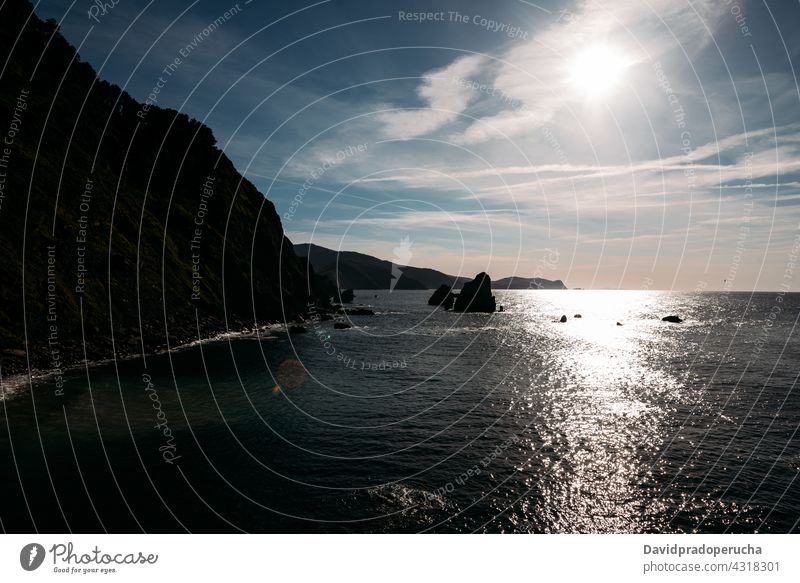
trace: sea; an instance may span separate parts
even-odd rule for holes
[[[334,329],[334,321],[311,318],[303,335],[269,328],[247,336],[232,336],[159,355],[76,368],[59,379],[49,377],[14,385],[4,378],[0,406],[0,528],[6,532],[594,533],[786,533],[798,530],[800,515],[800,392],[797,385],[800,368],[800,294],[574,290],[494,291],[503,312],[458,314],[426,305],[431,291],[361,291],[352,306],[373,309],[376,315],[340,317],[351,329]],[[680,315],[682,324],[661,321],[667,315]]]

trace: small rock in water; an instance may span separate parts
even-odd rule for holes
[[[662,321],[666,322],[675,323],[679,323],[683,322],[683,319],[676,315],[670,315],[665,317],[664,318],[663,316]]]
[[[616,326],[622,326],[623,324],[618,321],[616,322]]]
[[[560,323],[564,323],[567,322],[567,317],[566,315],[562,315],[559,321]]]
[[[576,314],[575,313],[574,318],[582,318],[582,315],[580,314]]]

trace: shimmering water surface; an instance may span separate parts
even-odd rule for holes
[[[525,532],[790,532],[800,517],[800,443],[796,434],[800,421],[798,320],[800,295],[585,291],[496,291],[503,313],[458,315],[427,307],[428,292],[358,292],[356,302],[372,306],[379,315],[351,317],[352,330],[334,330],[331,321],[309,324],[309,334],[217,342],[166,355],[68,373],[63,396],[56,395],[52,378],[16,393],[2,402],[0,520],[5,531],[98,531]],[[659,319],[671,313],[687,318],[683,324],[668,324]]]

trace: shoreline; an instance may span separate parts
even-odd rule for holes
[[[157,356],[185,351],[203,345],[230,340],[253,339],[263,339],[274,337],[272,333],[281,332],[288,333],[288,328],[294,324],[278,323],[273,323],[254,328],[243,328],[237,331],[228,331],[218,332],[205,338],[201,338],[178,344],[174,347],[158,349],[141,353],[121,354],[115,357],[100,359],[77,361],[57,369],[46,369],[39,367],[31,367],[24,371],[14,373],[5,377],[0,367],[0,402],[13,398],[39,382],[81,369],[97,368],[114,362],[135,360],[150,356]]]

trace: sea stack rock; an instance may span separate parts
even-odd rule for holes
[[[354,291],[351,289],[345,289],[340,292],[341,303],[352,303],[354,299]]]
[[[496,300],[491,294],[491,280],[488,274],[482,272],[477,275],[474,280],[464,283],[460,293],[456,298],[453,307],[453,311],[460,312],[481,312],[492,313],[496,311]]]
[[[666,322],[675,323],[679,323],[683,322],[683,319],[676,315],[670,315],[665,317],[664,318],[663,316],[662,321]]]
[[[559,320],[560,323],[566,323],[567,321],[567,316],[563,314]]]
[[[456,296],[453,294],[450,286],[442,284],[433,294],[428,301],[428,305],[437,306],[441,305],[447,310],[452,309]]]

